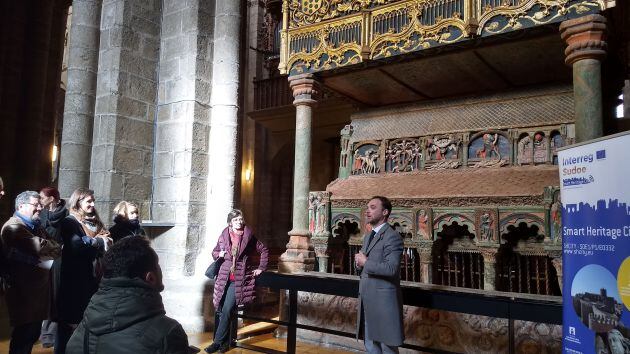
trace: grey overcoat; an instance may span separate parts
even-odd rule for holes
[[[363,245],[361,251],[368,257],[364,267],[360,271],[359,299],[356,332],[357,340],[361,336],[362,314],[368,323],[371,340],[381,342],[391,346],[401,346],[404,340],[402,295],[400,287],[400,265],[403,248],[403,240],[399,233],[392,228],[389,224],[385,224],[373,238],[372,242],[367,246],[368,236],[364,237]]]

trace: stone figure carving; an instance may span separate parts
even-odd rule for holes
[[[427,161],[431,161],[451,159],[458,159],[459,146],[461,142],[459,139],[455,139],[451,134],[447,136],[436,136],[432,139],[428,139],[427,144],[427,155],[426,157]]]
[[[561,217],[562,219],[561,209],[562,207],[559,192],[557,199],[551,206],[551,211],[550,209],[551,217],[551,236],[553,239],[552,241],[555,243],[562,243],[562,229],[561,224],[562,222]]]
[[[354,155],[354,159],[352,171],[353,174],[358,174],[360,170],[361,172],[362,161],[359,150],[355,150]]]
[[[547,162],[548,148],[547,150],[548,145],[544,135],[541,133],[536,133],[534,136],[533,147],[534,163],[543,163]]]
[[[480,226],[481,240],[484,241],[493,241],[494,239],[494,233],[492,228],[493,224],[493,219],[490,213],[486,212],[480,216]]]
[[[471,166],[472,168],[495,167],[500,167],[508,164],[508,160],[502,158],[500,149],[502,136],[497,133],[492,134],[490,133],[486,133],[481,136],[481,146],[474,150],[470,149],[469,152],[469,157],[474,152],[475,159],[481,160]],[[478,141],[479,139],[474,140]]]
[[[527,164],[531,163],[532,153],[532,146],[531,139],[528,135],[519,140],[518,145],[518,153],[517,157],[519,165]]]
[[[427,211],[423,209],[422,209],[418,211],[417,222],[417,232],[421,239],[426,240],[430,240],[431,238],[431,233],[429,229],[429,216],[427,215]]]
[[[422,156],[420,145],[416,140],[404,140],[393,143],[386,151],[386,160],[388,163],[391,172],[399,172],[412,171],[419,168],[419,162]]]
[[[459,147],[461,144],[461,139],[456,138],[452,135],[447,135],[443,136],[435,136],[427,140],[426,147],[426,160],[429,164],[426,169],[429,170],[454,169],[460,166],[459,155]]]
[[[478,149],[476,152],[476,157],[483,159],[493,159],[493,157],[498,160],[502,159],[499,151],[498,140],[499,142],[499,137],[498,133],[492,134],[485,133],[487,134],[483,134],[483,144],[482,148]]]
[[[352,152],[352,148],[350,142],[350,138],[352,134],[353,130],[352,125],[346,125],[341,131],[341,143],[340,141],[341,149],[340,153],[339,174],[339,178],[347,178],[351,172],[352,168],[350,165],[350,161]]]
[[[380,172],[380,168],[378,162],[379,154],[377,148],[368,148],[364,150],[362,155],[358,148],[354,153],[354,161],[352,173],[355,174],[371,174]]]

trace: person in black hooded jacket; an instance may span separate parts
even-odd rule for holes
[[[40,190],[40,201],[44,209],[40,213],[40,218],[41,226],[44,227],[49,236],[58,242],[61,242],[58,232],[59,222],[70,214],[66,206],[66,201],[60,198],[60,192],[54,187],[45,187]]]
[[[49,186],[41,189],[39,193],[40,197],[40,202],[43,208],[40,214],[40,223],[50,237],[58,243],[63,244],[58,230],[60,221],[70,214],[66,206],[66,201],[60,198],[60,194],[57,188]],[[56,258],[52,266],[51,275],[52,292],[50,292],[52,305],[50,309],[49,319],[43,321],[40,339],[42,345],[46,348],[53,346],[57,328],[57,324],[54,320],[57,318],[56,307],[56,297],[59,284],[61,262],[60,258]]]
[[[114,225],[109,230],[114,243],[127,236],[144,236],[146,235],[145,231],[141,228],[138,213],[138,208],[135,204],[125,201],[120,201],[114,209]]]
[[[198,350],[189,346],[187,336],[182,327],[177,321],[166,316],[160,292],[164,289],[158,256],[151,246],[147,237],[127,237],[114,244],[106,253],[102,261],[103,277],[98,291],[92,298],[79,325],[68,343],[66,354],[111,354],[128,353],[141,354],[145,353],[180,354],[196,353]]]

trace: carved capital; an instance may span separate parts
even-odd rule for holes
[[[606,54],[607,43],[606,42],[606,17],[597,14],[593,14],[570,20],[565,21],[560,25],[561,37],[568,45],[565,51],[565,64],[571,65],[580,60],[585,59],[594,59],[601,60]]]
[[[321,84],[315,77],[313,74],[301,74],[288,77],[289,85],[292,90],[294,98],[293,104],[296,106],[301,105],[307,105],[312,106],[316,104],[320,97],[321,93]]]
[[[484,264],[492,264],[496,263],[496,256],[498,252],[498,248],[481,247],[479,250],[483,258]]]

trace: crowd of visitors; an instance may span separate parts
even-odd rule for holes
[[[158,255],[152,248],[140,223],[138,205],[122,200],[113,210],[113,225],[108,229],[96,210],[94,192],[86,188],[77,188],[66,202],[55,187],[44,187],[40,192],[24,191],[15,198],[15,212],[4,224],[0,232],[0,291],[6,300],[12,330],[9,354],[31,353],[34,344],[39,340],[44,347],[54,347],[54,354],[73,353],[192,353],[200,350],[189,345],[187,337],[182,327],[176,320],[166,317],[160,293],[164,288]],[[234,306],[251,302],[254,297],[254,278],[266,269],[268,249],[252,235],[252,231],[245,225],[242,212],[235,210],[228,215],[228,226],[221,235],[213,256],[221,262],[214,299],[217,312],[215,343],[206,348],[207,352],[225,352],[227,348],[227,331],[230,313]],[[249,265],[257,254],[258,266],[255,270]],[[0,198],[5,194],[3,184],[0,178]]]
[[[24,191],[15,197],[15,212],[4,224],[0,232],[0,292],[4,293],[11,326],[10,354],[30,354],[38,338],[44,347],[54,346],[54,354],[125,353],[196,353],[199,349],[189,346],[186,334],[179,322],[166,316],[160,292],[165,289],[158,257],[140,224],[138,205],[122,200],[113,210],[113,224],[108,230],[96,211],[94,190],[77,188],[66,204],[55,187],[45,187],[40,192]],[[359,301],[357,316],[357,339],[363,338],[367,353],[396,353],[403,342],[402,296],[400,288],[400,262],[403,245],[400,235],[387,222],[393,206],[387,197],[374,196],[367,204],[366,217],[370,232],[364,239],[362,250],[353,257],[360,274]],[[234,209],[228,214],[226,227],[222,232],[212,253],[214,261],[205,273],[214,279],[215,330],[212,344],[204,349],[207,353],[226,352],[229,348],[228,332],[235,307],[254,301],[256,277],[266,270],[269,253],[267,247],[255,237],[246,223],[242,211]],[[0,198],[4,195],[3,184],[0,178]]]

